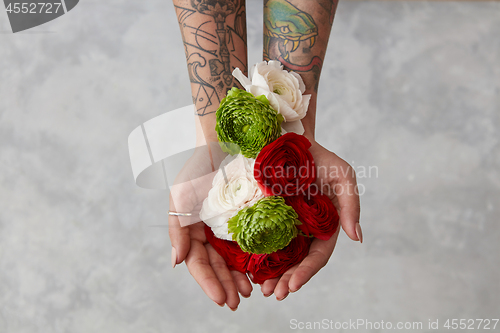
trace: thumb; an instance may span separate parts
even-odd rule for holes
[[[340,222],[345,233],[353,240],[362,242],[363,240],[361,227],[359,223],[360,217],[360,202],[354,171],[341,180],[335,187],[335,192],[336,192],[340,209]]]

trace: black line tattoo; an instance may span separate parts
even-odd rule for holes
[[[193,85],[193,102],[196,106],[198,115],[202,116],[215,112],[213,105],[219,105],[221,98],[229,88],[235,85],[232,74],[231,60],[237,62],[239,67],[246,73],[247,68],[246,59],[240,59],[234,53],[244,47],[246,55],[246,26],[244,0],[186,0],[183,6],[175,6],[185,50],[190,80]],[[204,20],[201,24],[199,14],[205,15],[210,20]],[[234,21],[229,20],[229,25],[227,17],[234,14]],[[209,77],[200,75],[202,69],[204,73],[209,73]]]

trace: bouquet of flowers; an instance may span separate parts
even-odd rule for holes
[[[327,241],[339,228],[339,217],[335,207],[327,196],[323,194],[315,183],[316,171],[313,157],[309,150],[311,143],[303,134],[304,130],[300,121],[306,114],[309,103],[310,95],[304,95],[305,85],[298,74],[284,70],[278,61],[264,61],[252,67],[249,78],[245,77],[238,68],[232,73],[246,90],[232,88],[221,102],[216,114],[216,130],[221,149],[229,154],[223,161],[212,183],[212,187],[203,203],[200,216],[205,223],[205,232],[208,241],[225,260],[229,269],[251,274],[253,282],[258,283],[280,276],[307,256],[313,237]]]

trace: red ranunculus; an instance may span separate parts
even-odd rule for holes
[[[296,227],[307,235],[312,235],[317,238],[323,240],[328,240],[336,232],[339,225],[339,216],[337,211],[331,200],[325,195],[319,192],[319,190],[315,193],[309,190],[307,196],[297,196],[285,198],[286,204],[294,208],[302,224]],[[312,185],[311,189],[315,187]]]
[[[270,254],[253,254],[250,259],[248,266],[248,272],[252,274],[254,283],[262,284],[266,280],[278,277],[285,273],[288,269],[302,261],[307,255],[309,251],[309,247],[311,242],[310,238],[299,235],[292,240],[289,245],[282,249]]]
[[[235,270],[240,272],[246,274],[248,262],[249,262],[251,255],[241,250],[237,242],[220,239],[214,236],[213,232],[209,226],[205,225],[205,233],[207,240],[217,252],[218,254],[222,256],[230,270]]]
[[[256,158],[254,170],[254,177],[258,183],[263,193],[267,196],[295,196],[305,192],[308,188],[316,179],[316,172],[313,158],[308,149],[311,145],[308,139],[303,136],[291,132],[285,134],[262,149]]]

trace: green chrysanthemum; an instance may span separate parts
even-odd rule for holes
[[[222,101],[216,113],[216,130],[219,141],[223,150],[231,154],[235,154],[241,152],[245,157],[254,158],[264,146],[276,140],[281,135],[281,123],[284,118],[272,108],[264,95],[256,97],[246,91],[233,87]]]
[[[263,198],[256,202],[253,206],[242,209],[238,213],[228,221],[228,230],[233,233],[233,238],[239,245],[243,251],[256,254],[271,253],[281,249],[288,245],[293,238],[297,236],[298,230],[296,225],[300,225],[297,214],[292,207],[286,205],[283,197],[275,196],[271,196]]]

